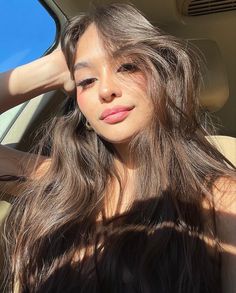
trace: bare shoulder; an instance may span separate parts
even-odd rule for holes
[[[213,193],[215,201],[216,217],[216,226],[218,234],[221,251],[222,268],[221,272],[222,280],[222,292],[232,293],[235,292],[236,284],[236,179],[220,178],[214,185]]]
[[[49,169],[51,165],[51,158],[49,157],[44,156],[40,155],[31,154],[28,159],[28,163],[27,165],[23,167],[24,171],[24,173],[28,179],[38,179],[45,175]]]
[[[220,211],[227,212],[229,213],[232,212],[236,213],[236,176],[235,178],[221,177],[214,184],[213,189],[213,193],[215,204],[216,209]]]
[[[228,178],[220,178],[214,185],[213,192],[217,221],[217,228],[221,242],[226,248],[228,243],[230,246],[230,250],[234,249],[233,250],[236,256],[236,179]]]

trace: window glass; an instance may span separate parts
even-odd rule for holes
[[[39,1],[33,0],[12,0],[8,1],[0,1],[0,41],[1,45],[0,50],[0,72],[4,72],[17,66],[25,64],[43,55],[53,44],[56,38],[56,24],[53,18]],[[21,111],[24,106],[20,105],[0,115],[0,142],[9,128]]]
[[[0,1],[0,36],[1,40],[0,59],[0,72],[6,71],[17,66],[31,61],[41,56],[54,42],[56,34],[56,25],[54,20],[45,8],[41,5],[39,1],[20,0],[12,0],[8,1]]]

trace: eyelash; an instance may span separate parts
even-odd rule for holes
[[[90,78],[83,80],[76,85],[79,86],[83,88],[83,89],[87,87],[95,81],[96,81],[96,78]]]
[[[118,72],[125,72],[132,73],[137,71],[138,69],[138,68],[135,64],[131,63],[125,63],[127,64],[122,64],[117,71]],[[77,86],[82,87],[82,89],[85,89],[95,81],[96,81],[96,78],[89,78],[87,79],[80,81],[82,82],[77,83]]]
[[[138,68],[136,64],[132,63],[125,63],[127,64],[122,64],[118,70],[118,72],[128,72],[132,73],[138,71]]]

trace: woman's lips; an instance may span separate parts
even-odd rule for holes
[[[100,119],[109,124],[112,124],[117,123],[122,121],[128,116],[130,112],[134,107],[133,107],[116,106],[110,109],[105,110],[102,114]]]
[[[112,124],[123,121],[129,114],[129,113],[131,110],[122,111],[109,115],[105,118],[104,117],[103,121],[109,124]]]

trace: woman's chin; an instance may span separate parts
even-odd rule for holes
[[[127,135],[103,135],[99,134],[100,137],[106,141],[112,144],[117,145],[127,143],[129,143],[132,138],[134,135],[135,134]]]

